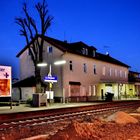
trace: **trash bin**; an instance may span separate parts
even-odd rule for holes
[[[112,101],[112,100],[114,96],[114,94],[109,92],[108,91],[105,95],[105,101]]]
[[[33,107],[39,107],[43,105],[47,106],[47,95],[44,93],[37,93],[33,94]]]

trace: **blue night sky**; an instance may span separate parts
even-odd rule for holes
[[[98,50],[98,52],[105,53],[107,50],[111,56],[131,66],[131,70],[140,71],[140,64],[139,60],[140,54],[140,1],[138,0],[48,0],[49,12],[54,18],[51,28],[48,31],[48,36],[58,39],[62,40],[66,40],[70,42],[82,41],[89,45],[95,46]],[[26,45],[25,39],[19,35],[19,28],[14,21],[15,17],[22,15],[22,6],[23,0],[0,0],[0,31],[1,35],[0,40],[0,65],[11,65],[13,69],[13,77],[19,77],[19,65],[18,58],[16,58],[16,54]],[[33,3],[38,1],[36,0],[26,0],[29,4],[29,8],[33,14]]]

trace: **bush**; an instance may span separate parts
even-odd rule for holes
[[[30,97],[28,100],[27,98],[26,104],[28,104],[32,105],[33,101]]]

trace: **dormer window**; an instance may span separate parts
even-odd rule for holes
[[[85,48],[83,48],[82,51],[83,54],[85,54]]]
[[[88,50],[89,49],[85,48],[86,55],[88,55]]]
[[[95,57],[95,53],[96,53],[94,49],[93,51],[93,57]]]
[[[87,48],[83,48],[82,51],[83,54],[88,55],[88,49]]]

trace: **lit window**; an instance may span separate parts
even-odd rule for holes
[[[48,46],[47,48],[47,52],[50,53],[52,53],[53,49],[52,46]]]
[[[93,96],[96,96],[96,85],[93,85]]]
[[[72,61],[69,61],[69,65],[70,71],[73,71]]]
[[[85,62],[83,65],[83,70],[86,74],[87,72],[87,66]]]
[[[93,73],[96,74],[96,65],[93,65]]]

